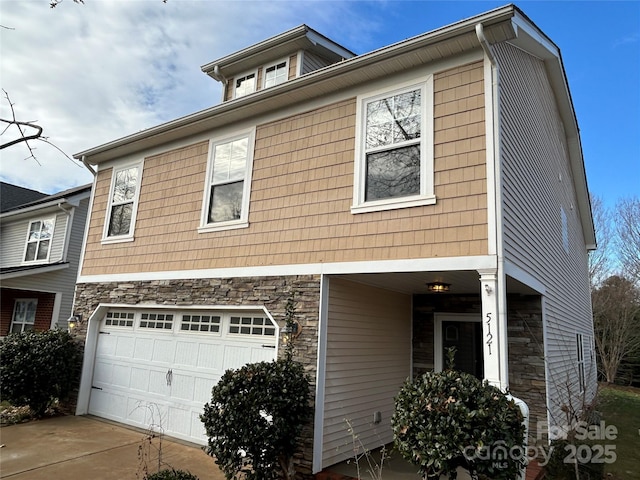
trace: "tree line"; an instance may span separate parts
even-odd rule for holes
[[[598,248],[589,254],[589,272],[590,276],[596,350],[598,358],[598,368],[599,378],[609,383],[617,383],[640,386],[640,197],[621,198],[613,207],[606,207],[601,198],[592,197],[592,208]]]

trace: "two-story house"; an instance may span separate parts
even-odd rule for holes
[[[527,402],[532,441],[550,425],[565,425],[565,410],[595,395],[595,370],[587,256],[595,241],[578,127],[559,48],[512,4],[358,56],[304,25],[203,66],[203,71],[224,85],[222,104],[76,154],[97,169],[75,305],[84,318],[77,332],[87,337],[77,414],[89,413],[139,427],[151,421],[142,405],[155,405],[168,435],[205,443],[199,415],[213,385],[226,369],[279,355],[286,301],[295,293],[298,320],[297,355],[313,378],[315,414],[300,465],[314,473],[353,455],[346,418],[367,449],[392,441],[390,422],[396,393],[408,376],[442,368],[446,348],[457,347],[456,367],[474,374]]]
[[[2,209],[0,213],[0,281],[1,285],[0,336],[5,336],[10,333],[31,330],[44,330],[57,327],[67,329],[67,321],[72,315],[73,299],[90,197],[91,184],[50,195],[2,182],[0,189],[2,200]]]

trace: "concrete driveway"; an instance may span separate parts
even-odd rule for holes
[[[79,416],[64,416],[0,428],[0,478],[16,480],[92,479],[111,480],[142,480],[144,476],[143,463],[147,465],[149,474],[158,471],[158,456],[159,438],[145,439],[145,433],[91,417]],[[172,440],[164,437],[161,443],[163,468],[171,467],[188,471],[195,475],[201,480],[224,480],[224,476],[213,460],[197,446]],[[144,453],[144,462],[140,458],[140,452]]]

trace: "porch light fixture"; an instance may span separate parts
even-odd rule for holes
[[[282,330],[283,336],[283,342],[286,344],[296,339],[301,333],[302,327],[298,321],[294,320],[288,323]]]
[[[450,287],[451,284],[440,282],[434,282],[430,283],[426,283],[427,287],[430,292],[439,293],[444,293],[449,291]]]
[[[72,316],[67,320],[68,330],[70,332],[71,332],[76,328],[78,324],[82,319],[82,315],[80,314],[76,314]]]

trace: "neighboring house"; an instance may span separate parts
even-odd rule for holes
[[[304,25],[204,66],[203,70],[224,85],[224,101],[219,105],[76,154],[97,170],[75,306],[84,319],[78,332],[86,337],[85,359],[77,410],[141,427],[160,420],[166,434],[205,443],[199,415],[213,385],[227,368],[278,356],[287,299],[295,292],[301,332],[295,345],[313,381],[315,413],[300,465],[313,473],[353,456],[347,418],[366,449],[392,441],[390,423],[395,396],[407,376],[442,368],[445,348],[457,346],[456,364],[528,403],[532,441],[550,425],[564,425],[566,407],[578,408],[595,393],[595,370],[587,256],[595,240],[577,123],[558,47],[515,6],[507,6],[357,57]]]
[[[73,299],[90,197],[91,185],[86,185],[50,195],[1,182],[0,193],[2,209],[0,213],[0,282],[1,286],[0,337],[10,333],[31,330],[44,330],[57,327],[66,329],[68,320],[72,314]]]

